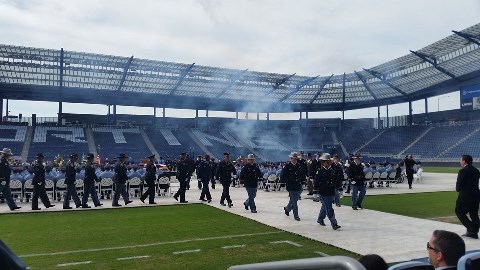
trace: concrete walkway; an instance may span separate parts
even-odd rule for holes
[[[328,219],[324,220],[328,226],[322,227],[316,223],[321,204],[313,202],[304,192],[303,199],[299,203],[301,221],[294,221],[292,213],[288,218],[284,213],[283,208],[288,202],[288,192],[270,192],[258,191],[256,201],[258,213],[254,214],[244,209],[243,202],[247,196],[244,188],[231,188],[231,194],[234,204],[232,208],[224,207],[219,204],[219,199],[221,195],[221,186],[217,184],[217,189],[211,190],[214,201],[209,205],[259,222],[274,227],[363,255],[374,253],[381,255],[388,262],[397,262],[420,258],[427,256],[426,244],[434,230],[439,229],[452,231],[462,235],[466,231],[463,226],[425,219],[413,218],[365,209],[357,211],[345,206],[334,208],[338,222],[343,227],[335,232],[330,226]],[[413,189],[409,190],[406,183],[399,184],[398,187],[367,189],[367,197],[374,195],[445,191],[453,191],[456,179],[456,174],[444,174],[424,173],[423,182],[413,184]],[[196,187],[196,181],[192,181],[192,188],[187,193],[187,200],[197,204],[200,192]],[[480,240],[465,239],[467,250],[480,250]],[[171,197],[156,198],[156,202],[163,206],[178,203]],[[21,209],[14,212],[30,212],[31,204],[20,203]],[[56,207],[49,209],[43,209],[40,211],[63,211],[61,203],[56,203]],[[132,207],[145,206],[136,197],[133,203],[125,207]],[[5,204],[0,204],[0,213],[12,213]],[[104,200],[102,208],[111,208],[111,201]],[[89,211],[98,208],[90,209],[76,209],[72,211]]]

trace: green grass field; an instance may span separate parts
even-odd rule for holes
[[[460,169],[460,167],[430,167],[426,166],[428,167],[423,167],[424,171],[424,172],[437,173],[453,173],[457,174]]]
[[[62,267],[62,269],[226,269],[232,265],[268,261],[314,257],[318,257],[317,251],[332,255],[343,255],[356,257],[355,254],[270,227],[258,223],[254,221],[201,204],[185,205],[82,211],[15,214],[5,214],[0,216],[0,226],[2,230],[2,239],[32,270],[41,269],[57,269],[59,264],[93,261],[89,264]],[[271,243],[278,241],[291,241],[302,247],[287,243]],[[124,258],[149,256],[133,259]],[[176,254],[188,251],[193,253]]]

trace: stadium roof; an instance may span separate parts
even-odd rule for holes
[[[412,101],[458,90],[458,86],[480,82],[480,23],[461,31],[453,34],[422,49],[374,67],[344,74],[310,77],[293,74],[278,74],[245,70],[239,70],[169,62],[82,52],[24,47],[8,45],[0,45],[0,97],[10,99],[71,102],[97,104],[218,110],[259,112],[304,111],[339,111]]]

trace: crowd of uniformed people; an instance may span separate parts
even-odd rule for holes
[[[230,196],[230,187],[241,184],[246,190],[246,199],[243,203],[246,210],[257,213],[255,201],[257,190],[262,189],[269,191],[268,183],[274,174],[276,181],[276,186],[285,188],[288,192],[289,200],[283,210],[288,217],[292,211],[295,220],[300,221],[298,203],[304,190],[308,191],[308,196],[313,196],[313,201],[322,203],[317,222],[325,227],[324,219],[328,218],[334,230],[340,228],[335,217],[333,205],[340,207],[340,198],[344,190],[352,195],[352,210],[361,210],[367,187],[365,175],[372,172],[402,173],[401,165],[405,165],[407,178],[417,164],[410,155],[402,163],[394,165],[386,162],[378,164],[362,163],[359,154],[351,155],[344,164],[338,155],[330,156],[330,154],[317,152],[315,159],[309,153],[305,159],[305,153],[291,152],[289,162],[275,163],[255,163],[254,154],[249,154],[246,159],[230,160],[230,154],[225,152],[222,160],[217,161],[209,156],[198,156],[196,160],[191,159],[186,152],[181,153],[178,160],[170,164],[170,168],[176,168],[174,174],[179,183],[179,188],[172,198],[182,203],[187,203],[186,193],[190,188],[191,180],[194,172],[198,181],[198,187],[201,191],[200,200],[211,203],[213,199],[209,187],[214,189],[219,181],[222,187],[222,194],[219,201],[222,206],[233,207],[233,202]],[[9,160],[12,154],[10,149],[5,148],[1,153],[0,168],[0,192],[11,210],[19,209],[14,200],[9,187],[9,182],[14,179],[23,182],[31,179],[34,187],[31,198],[32,210],[40,210],[38,203],[39,197],[46,208],[53,207],[45,189],[45,181],[64,179],[67,187],[63,196],[63,209],[73,209],[70,203],[71,199],[76,207],[90,208],[88,201],[90,196],[95,207],[102,207],[95,184],[105,178],[113,179],[115,188],[112,194],[100,194],[104,198],[112,197],[112,206],[118,207],[121,196],[125,205],[132,202],[126,189],[126,184],[129,179],[138,178],[142,180],[143,190],[139,199],[144,203],[148,197],[148,204],[155,204],[155,198],[158,178],[165,173],[160,167],[155,155],[146,156],[145,163],[137,165],[123,153],[116,158],[114,163],[97,164],[94,154],[90,153],[80,162],[76,153],[71,154],[68,161],[56,168],[46,161],[42,153],[37,154],[35,162],[26,167],[10,164]],[[79,197],[75,183],[79,179],[84,181],[82,198]]]

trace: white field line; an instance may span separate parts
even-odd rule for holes
[[[192,253],[196,253],[201,251],[201,249],[197,249],[193,250],[187,250],[174,252],[172,253],[176,255],[181,254]]]
[[[123,246],[111,247],[99,248],[76,250],[47,253],[29,254],[21,255],[17,256],[23,258],[32,257],[51,256],[68,254],[93,252],[126,249],[132,249],[136,248],[149,247],[163,245],[175,244],[184,243],[204,241],[223,239],[237,238],[264,235],[276,234],[283,233],[283,231],[278,231],[274,232],[270,232],[258,233],[246,234],[223,236],[192,239],[190,239],[173,241],[161,242],[146,244]]]
[[[241,245],[237,245],[225,246],[221,247],[222,249],[226,249],[241,248],[247,246],[243,244]]]
[[[125,260],[138,259],[151,257],[149,255],[145,255],[143,256],[139,256],[127,257],[117,258],[117,260]]]
[[[284,240],[280,241],[274,241],[269,243],[276,244],[284,243],[288,244],[298,247],[302,247],[302,245],[292,241],[287,240]]]
[[[320,255],[324,257],[326,257],[331,256],[327,254],[319,251],[315,251],[314,253]]]
[[[68,263],[58,264],[57,266],[61,267],[66,266],[71,266],[80,265],[89,264],[93,262],[91,261],[85,261],[81,262],[76,262]]]

